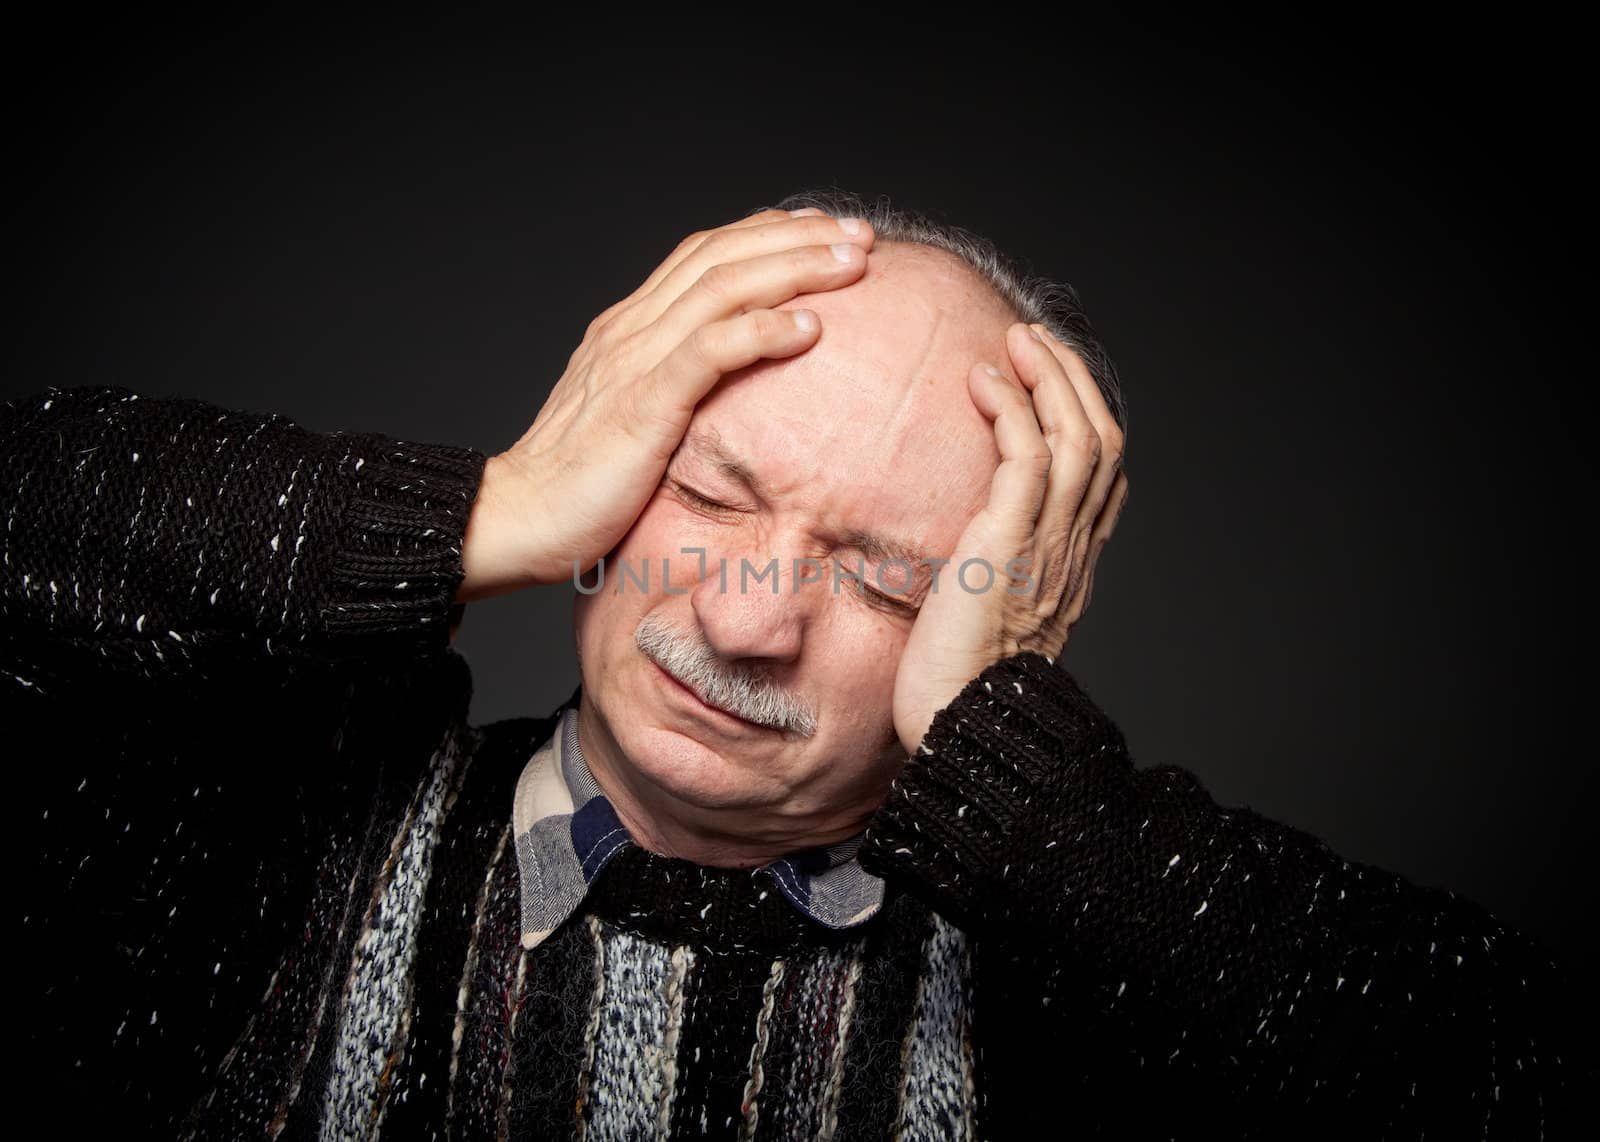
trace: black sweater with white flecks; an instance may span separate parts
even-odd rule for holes
[[[1596,1072],[1580,1050],[1568,981],[1542,950],[1469,901],[1339,857],[1310,835],[1214,801],[1185,770],[1133,767],[1120,732],[1064,670],[1031,653],[995,663],[940,713],[869,827],[860,860],[889,883],[884,910],[861,928],[831,933],[797,916],[762,877],[627,849],[608,865],[578,913],[536,950],[521,949],[510,810],[516,777],[556,716],[467,725],[470,672],[447,642],[463,534],[485,460],[481,452],[354,433],[313,434],[284,419],[101,387],[46,392],[0,409],[0,707],[14,792],[15,1090],[62,1129],[168,1137],[1188,1137],[1558,1137]]]

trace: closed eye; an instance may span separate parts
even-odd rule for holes
[[[864,582],[857,584],[853,577],[840,576],[853,585],[857,594],[861,596],[871,605],[886,612],[914,619],[920,610],[920,603],[907,602],[904,598],[886,594],[868,587]],[[676,480],[668,478],[664,482],[670,484],[675,494],[691,507],[715,514],[741,511],[741,509],[715,501]]]
[[[840,579],[848,583],[853,592],[867,601],[871,605],[886,612],[913,618],[919,613],[920,603],[908,601],[904,594],[898,596],[886,593],[868,586],[865,580],[871,579],[873,571],[864,571],[861,581],[857,581],[854,573],[847,575],[841,574]]]
[[[858,589],[872,604],[887,609],[892,612],[914,617],[919,611],[919,605],[908,602],[901,598],[885,594],[867,587],[863,586]]]
[[[676,493],[692,506],[711,512],[724,512],[738,510],[729,506],[712,500],[677,481],[670,481]]]

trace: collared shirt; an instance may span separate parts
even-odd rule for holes
[[[625,846],[635,843],[590,773],[578,742],[578,706],[566,706],[556,730],[525,766],[516,786],[513,821],[520,879],[522,945],[535,948],[577,909],[606,862]],[[884,881],[863,869],[855,858],[863,836],[859,834],[832,846],[798,851],[763,867],[786,899],[799,911],[824,927],[836,929],[858,926],[879,911],[884,897]]]

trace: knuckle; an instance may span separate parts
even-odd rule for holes
[[[586,330],[585,338],[589,339],[599,336],[618,314],[622,308],[623,302],[617,302],[607,308],[593,318],[589,323]]]
[[[737,276],[737,270],[729,263],[718,263],[710,267],[702,273],[697,283],[697,289],[714,299],[725,300],[731,297]]]
[[[1032,394],[1019,383],[1002,376],[1002,383],[996,386],[998,394],[998,402],[1019,413],[1025,413],[1037,423],[1038,411]]]
[[[1070,439],[1071,448],[1092,463],[1097,462],[1102,453],[1102,441],[1099,435],[1091,427],[1074,435]]]
[[[699,326],[690,334],[685,343],[687,350],[696,364],[708,367],[716,365],[722,355],[726,342],[723,329],[714,324]]]
[[[748,314],[749,328],[755,341],[765,343],[787,335],[794,327],[791,319],[787,315],[769,310],[757,310]]]
[[[705,232],[703,253],[723,263],[737,251],[746,239],[738,228],[719,228]]]
[[[790,251],[788,260],[793,268],[803,273],[814,274],[819,272],[831,275],[846,268],[846,263],[841,262],[834,254],[833,249],[834,241],[824,244],[799,247]]]

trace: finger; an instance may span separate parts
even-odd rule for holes
[[[694,232],[680,242],[643,281],[633,294],[642,297],[661,284],[661,280],[712,236],[726,230],[748,230],[758,226],[768,226],[788,218],[804,218],[823,213],[812,206],[808,206],[805,211],[761,210],[725,224]]]
[[[679,424],[679,439],[696,406],[722,376],[763,359],[790,356],[812,345],[820,333],[820,322],[815,312],[807,309],[777,311],[762,308],[698,327],[638,383],[635,407],[643,418]]]
[[[990,496],[983,510],[1001,528],[1004,538],[1015,541],[1025,539],[1034,532],[1050,475],[1051,456],[1027,393],[992,365],[979,364],[969,374],[969,390],[977,407],[992,423],[1001,459],[991,481]]]
[[[1119,471],[1105,508],[1100,515],[1091,534],[1091,545],[1098,543],[1102,546],[1109,541],[1117,526],[1125,508],[1129,489],[1129,482],[1126,471]]]
[[[792,211],[773,209],[761,210],[721,226],[697,231],[683,238],[661,263],[655,267],[642,283],[625,297],[614,303],[590,322],[589,334],[619,314],[624,312],[655,290],[669,273],[713,234],[724,230],[753,228],[792,218],[821,215],[825,213],[817,208],[803,208]],[[629,325],[628,332],[637,326]]]
[[[1008,330],[1008,348],[1022,384],[1030,389],[1041,428],[1054,458],[1050,481],[1041,515],[1041,529],[1064,536],[1073,530],[1088,531],[1106,490],[1095,485],[1101,466],[1103,445],[1060,361],[1042,341],[1030,335],[1029,327],[1018,322]]]
[[[866,270],[867,253],[853,243],[837,241],[829,245],[795,246],[737,261],[722,262],[709,267],[689,290],[678,296],[660,317],[637,335],[648,359],[660,359],[702,326],[740,312],[772,308],[803,293],[837,288],[858,280]]]
[[[1085,568],[1078,596],[1070,601],[1065,611],[1068,626],[1074,625],[1087,610],[1092,600],[1094,576],[1100,554],[1113,533],[1125,507],[1128,493],[1128,479],[1124,471],[1119,471],[1111,489],[1105,509],[1097,520],[1089,538]]]
[[[1109,465],[1102,477],[1108,486],[1113,475],[1120,469],[1125,450],[1125,435],[1113,416],[1098,385],[1079,354],[1054,337],[1043,324],[1032,326],[1063,369],[1079,399],[1080,404],[1100,439],[1102,461]]]
[[[692,247],[680,246],[638,292],[630,307],[628,331],[636,330],[655,320],[715,265],[741,261],[784,250],[807,245],[826,246],[841,242],[870,249],[875,235],[864,221],[853,219],[835,219],[818,213],[795,218],[766,219],[756,225],[727,227],[705,233]]]

